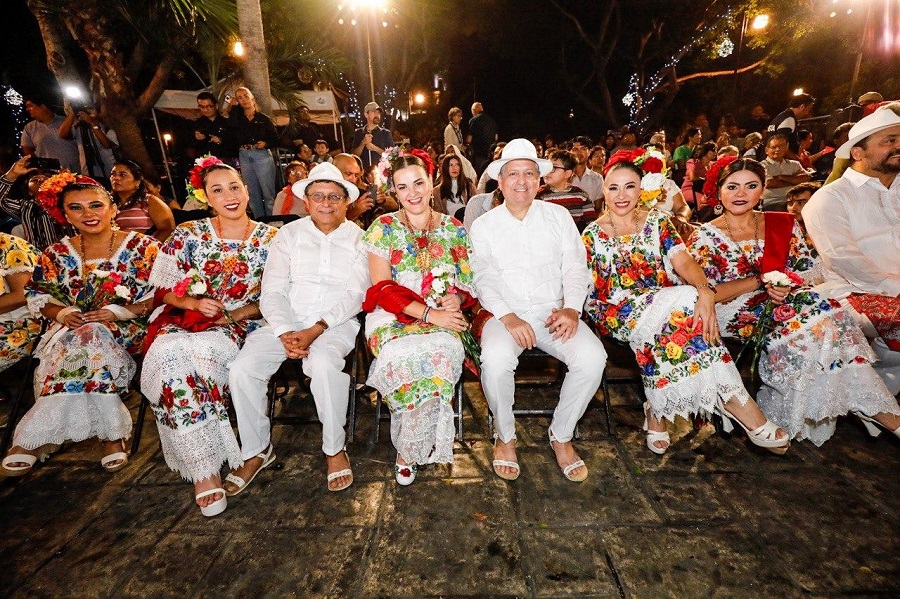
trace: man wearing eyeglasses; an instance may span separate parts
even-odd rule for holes
[[[198,157],[208,154],[213,155],[221,159],[233,157],[234,152],[229,152],[223,144],[227,127],[227,119],[218,112],[216,96],[209,92],[201,92],[196,99],[200,116],[194,123],[194,146]]]
[[[303,359],[303,373],[310,378],[310,387],[323,430],[323,451],[326,457],[328,491],[340,491],[351,485],[353,477],[345,450],[345,426],[351,376],[343,372],[345,357],[354,349],[359,323],[355,317],[360,310],[364,295],[370,285],[367,257],[356,247],[364,231],[346,218],[348,208],[359,196],[359,188],[344,180],[340,171],[331,162],[314,166],[307,178],[292,184],[293,195],[302,198],[309,216],[284,225],[272,243],[263,277],[260,308],[267,325],[249,334],[243,349],[231,367],[229,381],[240,434],[244,464],[226,477],[225,489],[229,495],[237,495],[251,482],[263,465],[271,462],[271,430],[267,410],[268,381],[286,358]]]

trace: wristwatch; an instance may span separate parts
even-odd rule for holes
[[[323,331],[328,330],[329,326],[325,320],[324,319],[320,319],[314,324],[316,324],[320,325],[323,329]]]

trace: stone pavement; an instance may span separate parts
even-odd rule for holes
[[[111,476],[100,469],[97,441],[67,446],[25,478],[0,480],[0,597],[479,597],[900,597],[900,443],[894,438],[870,439],[855,419],[841,419],[836,436],[822,448],[796,442],[784,458],[755,450],[742,436],[691,430],[687,422],[678,428],[681,437],[661,460],[645,447],[635,386],[614,387],[615,437],[606,434],[600,401],[593,404],[581,425],[577,448],[591,470],[586,483],[565,481],[547,444],[544,418],[519,419],[519,454],[523,469],[521,479],[509,484],[491,474],[485,403],[477,383],[467,383],[466,441],[456,446],[454,466],[425,468],[411,487],[398,487],[392,476],[393,455],[386,422],[379,442],[374,444],[373,407],[364,397],[359,400],[357,441],[349,447],[356,483],[342,493],[327,493],[318,425],[279,425],[275,427],[276,466],[266,471],[218,517],[205,519],[193,502],[191,487],[166,468],[150,416],[139,455],[122,471]],[[520,404],[552,396],[552,390],[522,391]],[[311,402],[298,396],[285,409],[313,414]]]

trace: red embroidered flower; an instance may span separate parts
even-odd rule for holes
[[[690,338],[683,330],[679,330],[674,332],[671,336],[671,341],[678,345],[678,346],[683,347],[689,342]]]
[[[249,267],[247,263],[243,262],[238,262],[235,266],[233,270],[233,274],[238,277],[242,277],[246,276],[249,272]]]
[[[174,393],[170,387],[164,386],[162,392],[162,403],[167,409],[171,409],[174,405],[175,398]]]
[[[791,319],[796,315],[796,311],[793,307],[788,304],[782,304],[775,308],[774,313],[774,317],[776,321],[781,322],[785,322]]]
[[[391,253],[391,264],[395,266],[401,262],[403,256],[403,252],[399,250],[393,250]]]
[[[207,260],[204,264],[203,268],[203,272],[209,276],[213,276],[222,272],[223,267],[221,262],[212,260]]]
[[[660,389],[663,388],[668,385],[669,381],[669,379],[665,378],[660,378],[656,383],[656,387]]]
[[[239,298],[243,296],[248,290],[248,286],[243,281],[239,281],[227,291],[227,295],[232,298]]]
[[[434,258],[440,258],[444,253],[444,247],[437,243],[433,243],[429,248],[430,255]]]

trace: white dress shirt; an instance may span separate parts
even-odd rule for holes
[[[886,188],[877,178],[865,175],[851,168],[837,180],[817,191],[802,210],[803,220],[826,268],[825,282],[819,289],[828,297],[842,298],[852,293],[868,293],[895,297],[900,296],[900,175],[895,176],[890,188]]]
[[[483,306],[498,318],[514,313],[518,315],[528,312],[539,318],[547,318],[553,308],[571,308],[580,313],[591,285],[591,276],[587,265],[586,254],[579,232],[568,211],[559,205],[534,200],[522,221],[515,218],[504,203],[489,211],[474,222],[470,235],[473,250],[471,263],[476,291]]]
[[[353,318],[360,312],[363,299],[370,282],[367,258],[358,244],[364,232],[354,222],[346,221],[328,235],[317,229],[309,216],[282,226],[269,248],[269,254],[263,276],[260,304],[260,310],[277,337],[286,332],[306,329],[322,318],[331,329]]]
[[[574,174],[571,184],[581,188],[588,196],[593,203],[603,197],[603,187],[604,181],[602,176],[588,168],[586,168],[581,178]]]

